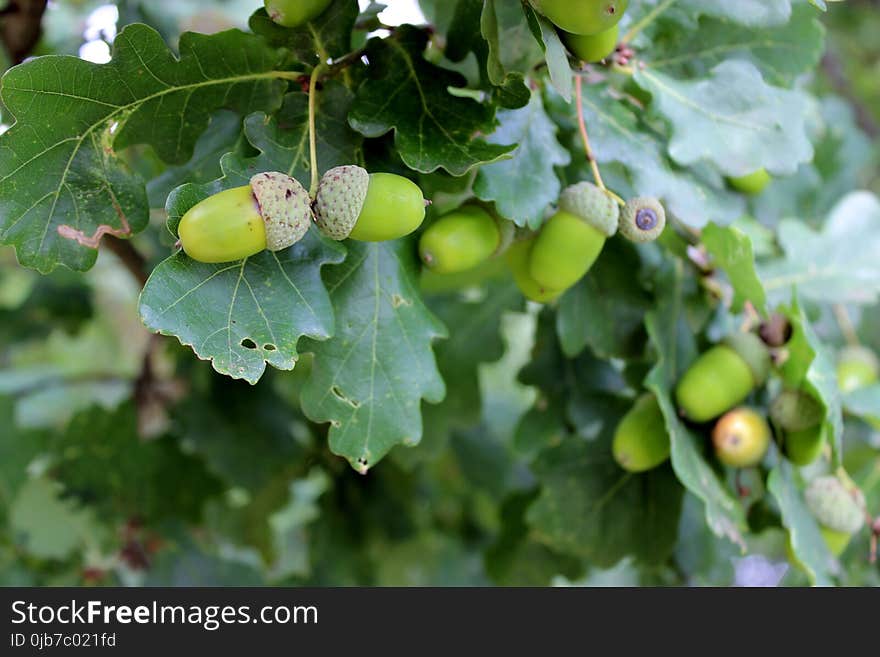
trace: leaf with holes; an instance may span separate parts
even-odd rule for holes
[[[2,100],[17,123],[0,138],[0,241],[15,246],[21,263],[47,273],[59,264],[81,271],[92,267],[97,251],[75,240],[94,235],[103,225],[117,231],[137,233],[147,225],[148,205],[143,182],[131,173],[116,155],[116,150],[137,143],[149,143],[166,163],[183,163],[191,156],[197,137],[207,127],[211,113],[222,107],[244,114],[259,109],[276,110],[285,84],[277,73],[278,53],[256,37],[234,30],[208,36],[189,32],[181,37],[179,61],[152,28],[138,24],[127,27],[115,38],[112,62],[100,66],[71,56],[41,57],[9,70],[3,77]]]
[[[301,403],[304,413],[314,422],[330,422],[329,441],[333,452],[348,459],[354,468],[364,473],[397,444],[416,445],[422,437],[421,399],[436,403],[443,399],[446,391],[431,349],[432,340],[446,336],[444,326],[425,308],[416,285],[414,251],[409,240],[369,243],[349,242],[349,255],[342,265],[329,270],[325,278],[336,314],[336,334],[330,341],[309,343],[308,348],[315,356],[312,372],[302,391]]]
[[[340,262],[344,256],[343,247],[322,237],[313,227],[304,239],[287,249],[276,252],[266,251],[238,262],[214,264],[197,263],[181,252],[162,262],[152,273],[140,297],[140,317],[149,330],[178,337],[182,344],[191,346],[200,358],[210,360],[218,372],[254,383],[263,375],[266,363],[283,370],[292,370],[298,357],[297,342],[302,335],[324,340],[333,334],[333,312],[328,294],[321,281],[320,268],[326,264]],[[177,189],[168,199],[169,225],[175,226],[186,211],[200,201],[221,190],[248,183],[252,171],[228,172],[225,177],[211,184],[198,186],[189,184]]]
[[[349,119],[352,127],[367,137],[379,137],[393,130],[398,154],[410,168],[427,173],[443,168],[453,175],[461,175],[474,167],[501,159],[516,146],[490,144],[474,134],[490,134],[495,125],[493,108],[471,99],[452,95],[448,89],[464,86],[465,80],[459,75],[430,63],[422,56],[428,41],[425,32],[410,26],[398,28],[394,39],[372,39],[367,45],[367,56],[371,62],[370,75],[360,86]]]

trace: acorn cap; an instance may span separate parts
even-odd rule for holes
[[[622,235],[629,240],[638,243],[643,243],[653,241],[660,237],[666,227],[666,214],[664,206],[656,198],[648,197],[640,197],[629,200],[622,210],[619,223],[619,229]]]
[[[766,346],[758,336],[752,333],[746,333],[740,332],[727,337],[723,342],[734,351],[745,361],[753,376],[756,387],[763,385],[769,375],[771,367],[771,361],[770,354]]]
[[[564,189],[560,196],[558,205],[559,209],[579,217],[592,226],[607,237],[611,237],[617,232],[620,211],[617,202],[608,194],[591,182],[581,182]]]
[[[835,531],[851,534],[856,533],[863,525],[865,518],[863,507],[864,503],[863,495],[858,489],[848,490],[840,480],[833,476],[827,475],[815,478],[809,483],[805,492],[805,500],[809,509],[816,519],[824,526]]]
[[[774,423],[786,431],[795,432],[812,428],[820,424],[824,418],[824,411],[822,405],[811,395],[799,390],[785,390],[770,405],[770,415]]]
[[[335,240],[341,241],[349,236],[358,220],[366,198],[371,177],[365,168],[353,165],[345,165],[328,170],[321,179],[316,197],[315,208],[317,224],[322,233]]]
[[[311,207],[311,200],[307,191],[297,180],[285,174],[277,172],[265,172],[253,176],[250,181],[250,187],[258,204],[265,227],[267,250],[276,251],[285,249],[302,239],[308,231],[314,217]]]

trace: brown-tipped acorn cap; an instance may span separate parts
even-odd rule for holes
[[[763,385],[769,375],[772,363],[769,351],[761,339],[756,334],[740,332],[727,337],[724,342],[729,347],[735,351],[745,361],[753,376],[756,387]]]
[[[784,430],[793,432],[806,430],[818,425],[824,420],[824,411],[822,406],[812,395],[800,390],[785,390],[770,404],[770,415],[774,423]]]
[[[824,526],[835,531],[852,534],[860,530],[863,525],[865,518],[863,507],[864,503],[864,497],[859,489],[848,490],[840,480],[833,476],[825,475],[814,479],[809,483],[805,492],[805,501],[813,516]]]
[[[315,205],[317,224],[322,233],[335,240],[344,240],[349,236],[358,220],[366,198],[370,180],[369,174],[366,169],[353,165],[345,165],[328,170],[321,179],[318,190]]]
[[[591,182],[581,182],[565,188],[560,196],[558,205],[559,209],[581,218],[607,237],[613,236],[617,232],[620,211],[617,202],[608,194]]]
[[[265,172],[253,176],[250,181],[251,189],[258,204],[265,227],[267,250],[278,251],[289,247],[303,238],[308,231],[313,219],[311,200],[307,191],[297,180],[285,174],[277,172]]]
[[[621,212],[619,224],[619,230],[623,236],[633,242],[642,243],[653,241],[660,237],[666,227],[666,214],[665,209],[658,199],[650,197],[639,197],[628,201]]]

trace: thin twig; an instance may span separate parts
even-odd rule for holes
[[[857,333],[846,309],[842,304],[834,304],[833,307],[835,318],[846,341],[851,346],[858,346],[860,343]]]
[[[580,75],[575,75],[575,84],[577,115],[580,134],[583,142],[586,157],[592,171],[593,176],[597,186],[603,190],[606,190],[601,174],[592,149],[584,117],[582,93],[583,82]]]

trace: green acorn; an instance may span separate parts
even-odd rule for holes
[[[749,195],[758,195],[768,186],[772,179],[769,173],[763,167],[749,174],[742,176],[727,178],[730,185],[739,191]]]
[[[530,0],[534,7],[555,25],[568,32],[576,34],[595,34],[608,30],[620,21],[628,6],[630,0]]]
[[[684,374],[676,387],[676,400],[683,416],[694,422],[705,422],[719,416],[743,401],[757,387],[763,384],[769,373],[771,364],[769,352],[763,342],[756,335],[749,333],[738,333],[727,338],[724,343],[715,346],[700,356]]]
[[[838,384],[841,391],[846,394],[855,390],[876,383],[880,374],[880,363],[872,350],[860,345],[853,345],[842,349],[838,356],[837,371]]]
[[[821,455],[826,441],[823,421],[824,413],[822,405],[808,393],[798,390],[789,390],[782,392],[770,405],[770,417],[780,430],[783,450],[790,461],[796,465],[803,466],[813,462]]]
[[[664,231],[666,224],[666,215],[664,207],[656,198],[648,197],[640,197],[628,201],[621,212],[619,226],[619,230],[623,236],[633,242],[642,243],[656,240]]]
[[[607,238],[617,231],[619,209],[615,201],[601,189],[589,182],[581,182],[564,190],[560,197],[558,212],[546,222],[539,233],[531,252],[529,270],[532,279],[544,288],[564,291],[579,281],[589,270],[600,254]]]
[[[189,257],[201,262],[216,263],[240,260],[266,250],[277,251],[285,249],[302,239],[308,231],[313,219],[309,194],[298,181],[282,173],[267,172],[253,175],[249,185],[224,190],[201,201],[184,214],[178,226],[178,234],[182,248]]]
[[[646,394],[639,398],[629,412],[622,418],[615,431],[612,446],[613,455],[618,464],[624,469],[631,472],[642,472],[655,468],[667,460],[670,455],[670,439],[660,407],[654,395]]]
[[[285,27],[297,27],[317,17],[323,13],[330,4],[332,0],[264,0],[264,4],[269,17],[276,23]]]
[[[424,220],[426,203],[420,188],[408,179],[394,174],[382,173],[370,174],[360,166],[348,165],[334,168],[326,172],[321,179],[315,202],[315,210],[319,229],[326,235],[335,240],[352,239],[371,242],[397,239],[415,231]]]
[[[433,223],[422,233],[419,243],[419,254],[426,268],[440,274],[451,274],[469,270],[505,250],[513,238],[514,226],[511,222],[496,217],[477,204],[467,204],[441,217]]]
[[[562,36],[565,44],[571,53],[583,62],[598,62],[604,60],[615,51],[619,40],[619,25],[615,25],[609,29],[594,35],[578,35],[565,32]]]
[[[828,475],[815,478],[809,483],[805,492],[805,499],[807,506],[813,515],[822,526],[832,531],[852,535],[859,531],[865,522],[864,503],[864,497],[858,489],[849,490],[837,477]]]
[[[505,261],[509,268],[519,289],[526,298],[538,303],[548,303],[558,298],[565,291],[546,287],[536,281],[531,277],[530,268],[530,258],[536,239],[535,237],[513,242],[505,255]]]

